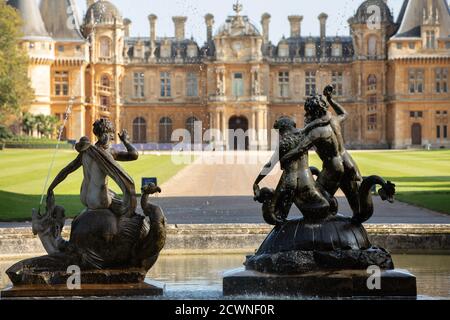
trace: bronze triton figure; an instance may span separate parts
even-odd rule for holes
[[[247,269],[263,272],[292,273],[328,269],[364,269],[371,265],[376,265],[385,269],[393,269],[393,264],[390,254],[383,249],[372,246],[362,223],[368,220],[373,214],[372,188],[376,183],[382,186],[379,192],[383,200],[393,201],[395,186],[376,175],[363,179],[355,162],[345,148],[341,130],[341,124],[348,116],[343,107],[332,98],[333,87],[327,86],[324,91],[327,102],[321,96],[312,96],[305,101],[305,119],[306,127],[302,130],[295,129],[295,124],[290,118],[280,118],[274,126],[279,130],[280,138],[279,146],[271,160],[257,178],[253,187],[256,201],[263,203],[263,218],[275,227],[254,256],[248,257],[246,264]],[[283,173],[276,191],[266,188],[260,189],[258,184],[277,162],[279,157]],[[353,217],[344,217],[338,213],[338,205],[335,195],[339,187],[343,190],[353,210]],[[323,163],[322,171],[308,166],[308,152],[313,146]],[[303,215],[302,219],[286,220],[293,202],[297,206]],[[333,116],[328,110],[327,101],[337,114]],[[317,176],[317,180],[313,180],[313,174]]]

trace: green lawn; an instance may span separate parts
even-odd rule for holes
[[[377,174],[395,183],[398,191],[397,199],[409,203],[446,213],[450,213],[450,151],[378,151],[374,152],[356,152],[352,153],[364,176]],[[49,166],[54,152],[50,150],[12,150],[0,151],[0,221],[17,221],[29,219],[31,212],[31,208],[38,206]],[[135,180],[137,187],[140,188],[140,179],[144,176],[157,176],[160,185],[165,182],[183,167],[183,165],[175,165],[169,155],[155,156],[146,155],[140,157],[139,161],[122,164]],[[78,196],[83,172],[79,170],[68,178],[63,184],[55,190],[57,202],[65,207],[68,216],[75,216],[82,208]],[[55,166],[52,171],[50,180],[54,178],[57,172],[76,156],[76,152],[60,150],[57,154]],[[315,155],[311,157],[311,164],[320,167],[319,159]]]
[[[450,214],[450,151],[446,150],[440,150],[438,151],[398,151],[352,152],[353,157],[360,167],[361,172],[363,176],[379,175],[386,179],[391,181],[397,185],[397,194],[396,199],[401,201],[437,211]],[[320,164],[316,156],[313,156],[311,163],[320,167]]]
[[[9,149],[0,152],[0,221],[13,221],[29,220],[32,208],[38,208],[48,171],[54,154],[54,150],[30,150]],[[137,189],[141,184],[141,177],[158,177],[158,185],[163,183],[185,166],[172,163],[171,155],[141,155],[138,161],[121,163],[122,167],[134,178]],[[55,191],[57,203],[66,208],[66,215],[73,216],[79,213],[82,208],[79,198],[79,193],[82,180],[82,170],[80,169],[68,177]],[[59,171],[78,155],[75,151],[59,150],[55,159],[55,164],[50,176],[49,184]],[[110,184],[115,191],[121,190],[110,180]]]

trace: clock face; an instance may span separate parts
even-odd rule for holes
[[[241,50],[242,46],[241,42],[234,42],[233,45],[233,49],[237,52],[239,52]]]

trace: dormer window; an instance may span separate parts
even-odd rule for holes
[[[429,49],[435,49],[436,38],[435,31],[426,31],[426,48]]]
[[[187,56],[190,58],[194,58],[198,56],[198,50],[196,45],[189,45],[188,48],[187,52]]]
[[[309,44],[307,44],[305,50],[305,56],[308,57],[314,57],[316,55],[316,51],[315,44],[311,43]]]
[[[279,45],[279,49],[278,53],[279,57],[288,57],[289,55],[289,48],[288,44],[281,44]]]
[[[340,44],[333,44],[332,47],[332,56],[334,57],[338,57],[342,56],[342,45]]]
[[[164,43],[161,47],[161,57],[164,58],[170,58],[171,56],[171,47],[170,43]]]

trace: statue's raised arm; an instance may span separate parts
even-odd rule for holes
[[[340,122],[345,121],[348,117],[348,113],[343,107],[343,106],[333,99],[333,94],[334,88],[330,85],[329,85],[325,87],[324,91],[324,95],[327,99],[328,102],[333,109],[336,113]]]
[[[138,160],[139,154],[136,148],[130,143],[129,136],[127,130],[123,129],[122,132],[118,134],[119,137],[121,141],[125,147],[127,151],[117,151],[114,149],[112,149],[112,154],[115,160],[125,162]]]

